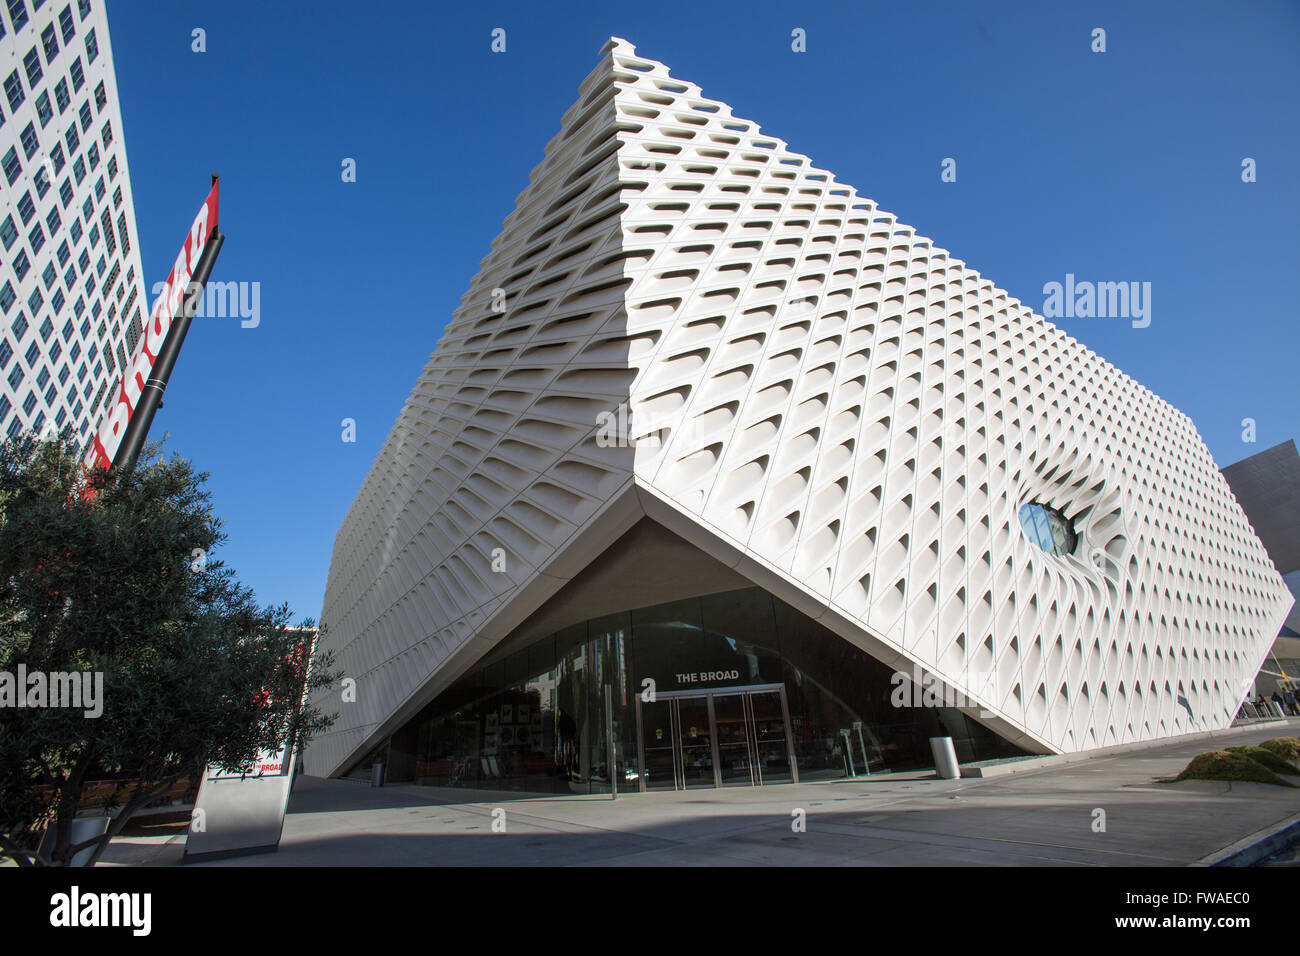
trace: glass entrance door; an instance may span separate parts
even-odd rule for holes
[[[713,746],[715,735],[711,698],[706,696],[681,698],[676,701],[678,712],[678,738],[681,767],[682,790],[716,786],[716,752]]]
[[[684,789],[729,786],[753,786],[798,780],[784,685],[756,686],[658,694],[655,701],[638,701],[642,763],[646,770],[641,779],[641,790]]]
[[[664,697],[638,705],[645,772],[642,785],[642,790],[685,789],[716,786],[716,753],[714,749],[714,725],[711,702],[708,694],[688,697]]]
[[[796,763],[793,757],[793,743],[783,689],[779,691],[760,692],[748,695],[755,746],[755,762],[760,784],[787,782],[796,782]]]
[[[669,699],[643,703],[638,699],[637,709],[642,751],[640,763],[643,769],[641,776],[641,790],[678,789],[679,784],[676,736],[676,701]]]
[[[718,732],[720,784],[724,786],[755,785],[761,783],[757,770],[750,703],[751,694],[719,694],[713,698]]]

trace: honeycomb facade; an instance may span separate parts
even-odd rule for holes
[[[613,37],[564,118],[405,405],[337,535],[321,619],[342,671],[357,681],[356,703],[320,702],[341,718],[308,752],[311,773],[341,773],[445,690],[640,520],[650,519],[890,668],[929,675],[993,732],[1029,752],[1068,752],[1228,726],[1292,600],[1189,418],[773,136]],[[1028,503],[1068,516],[1077,539],[1070,554],[1051,555],[1029,541],[1016,515]]]

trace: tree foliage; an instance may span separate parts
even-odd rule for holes
[[[275,750],[288,739],[301,743],[333,721],[304,702],[305,631],[291,626],[288,606],[262,607],[213,553],[225,538],[204,486],[207,476],[176,455],[164,460],[159,445],[150,445],[134,471],[83,472],[72,440],[39,441],[24,435],[0,445],[0,672],[102,674],[102,715],[89,718],[81,708],[0,706],[0,852],[25,865],[67,865],[82,846],[95,845],[95,859],[138,808],[209,764],[234,772],[248,765],[260,749]],[[108,775],[123,782],[101,802],[106,811],[117,810],[108,833],[96,843],[71,844],[71,825],[91,779]],[[306,691],[332,684],[328,655],[311,660]],[[37,850],[47,828],[55,838],[43,854]]]

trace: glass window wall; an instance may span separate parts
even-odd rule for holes
[[[755,587],[639,609],[577,624],[479,666],[438,697],[387,743],[389,782],[408,779],[429,785],[551,793],[600,793],[712,786],[735,786],[833,778],[931,766],[930,736],[952,736],[961,761],[1021,753],[953,707],[898,706],[894,672],[783,602]]]

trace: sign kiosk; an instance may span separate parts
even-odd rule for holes
[[[298,756],[297,747],[272,752],[263,751],[244,773],[229,773],[211,765],[205,770],[188,833],[183,863],[227,857],[277,851]]]
[[[288,739],[276,750],[261,750],[251,765],[231,772],[213,764],[205,767],[188,832],[183,863],[276,851],[281,838],[284,820],[301,750],[298,739]],[[307,693],[307,674],[317,638],[313,633],[311,640],[299,645],[294,655],[301,663],[302,688],[299,706],[305,701]]]
[[[200,787],[188,833],[183,863],[234,856],[277,851],[298,756],[295,748],[287,754],[285,748],[273,753],[264,750],[245,773],[227,773],[212,765],[206,769]]]

